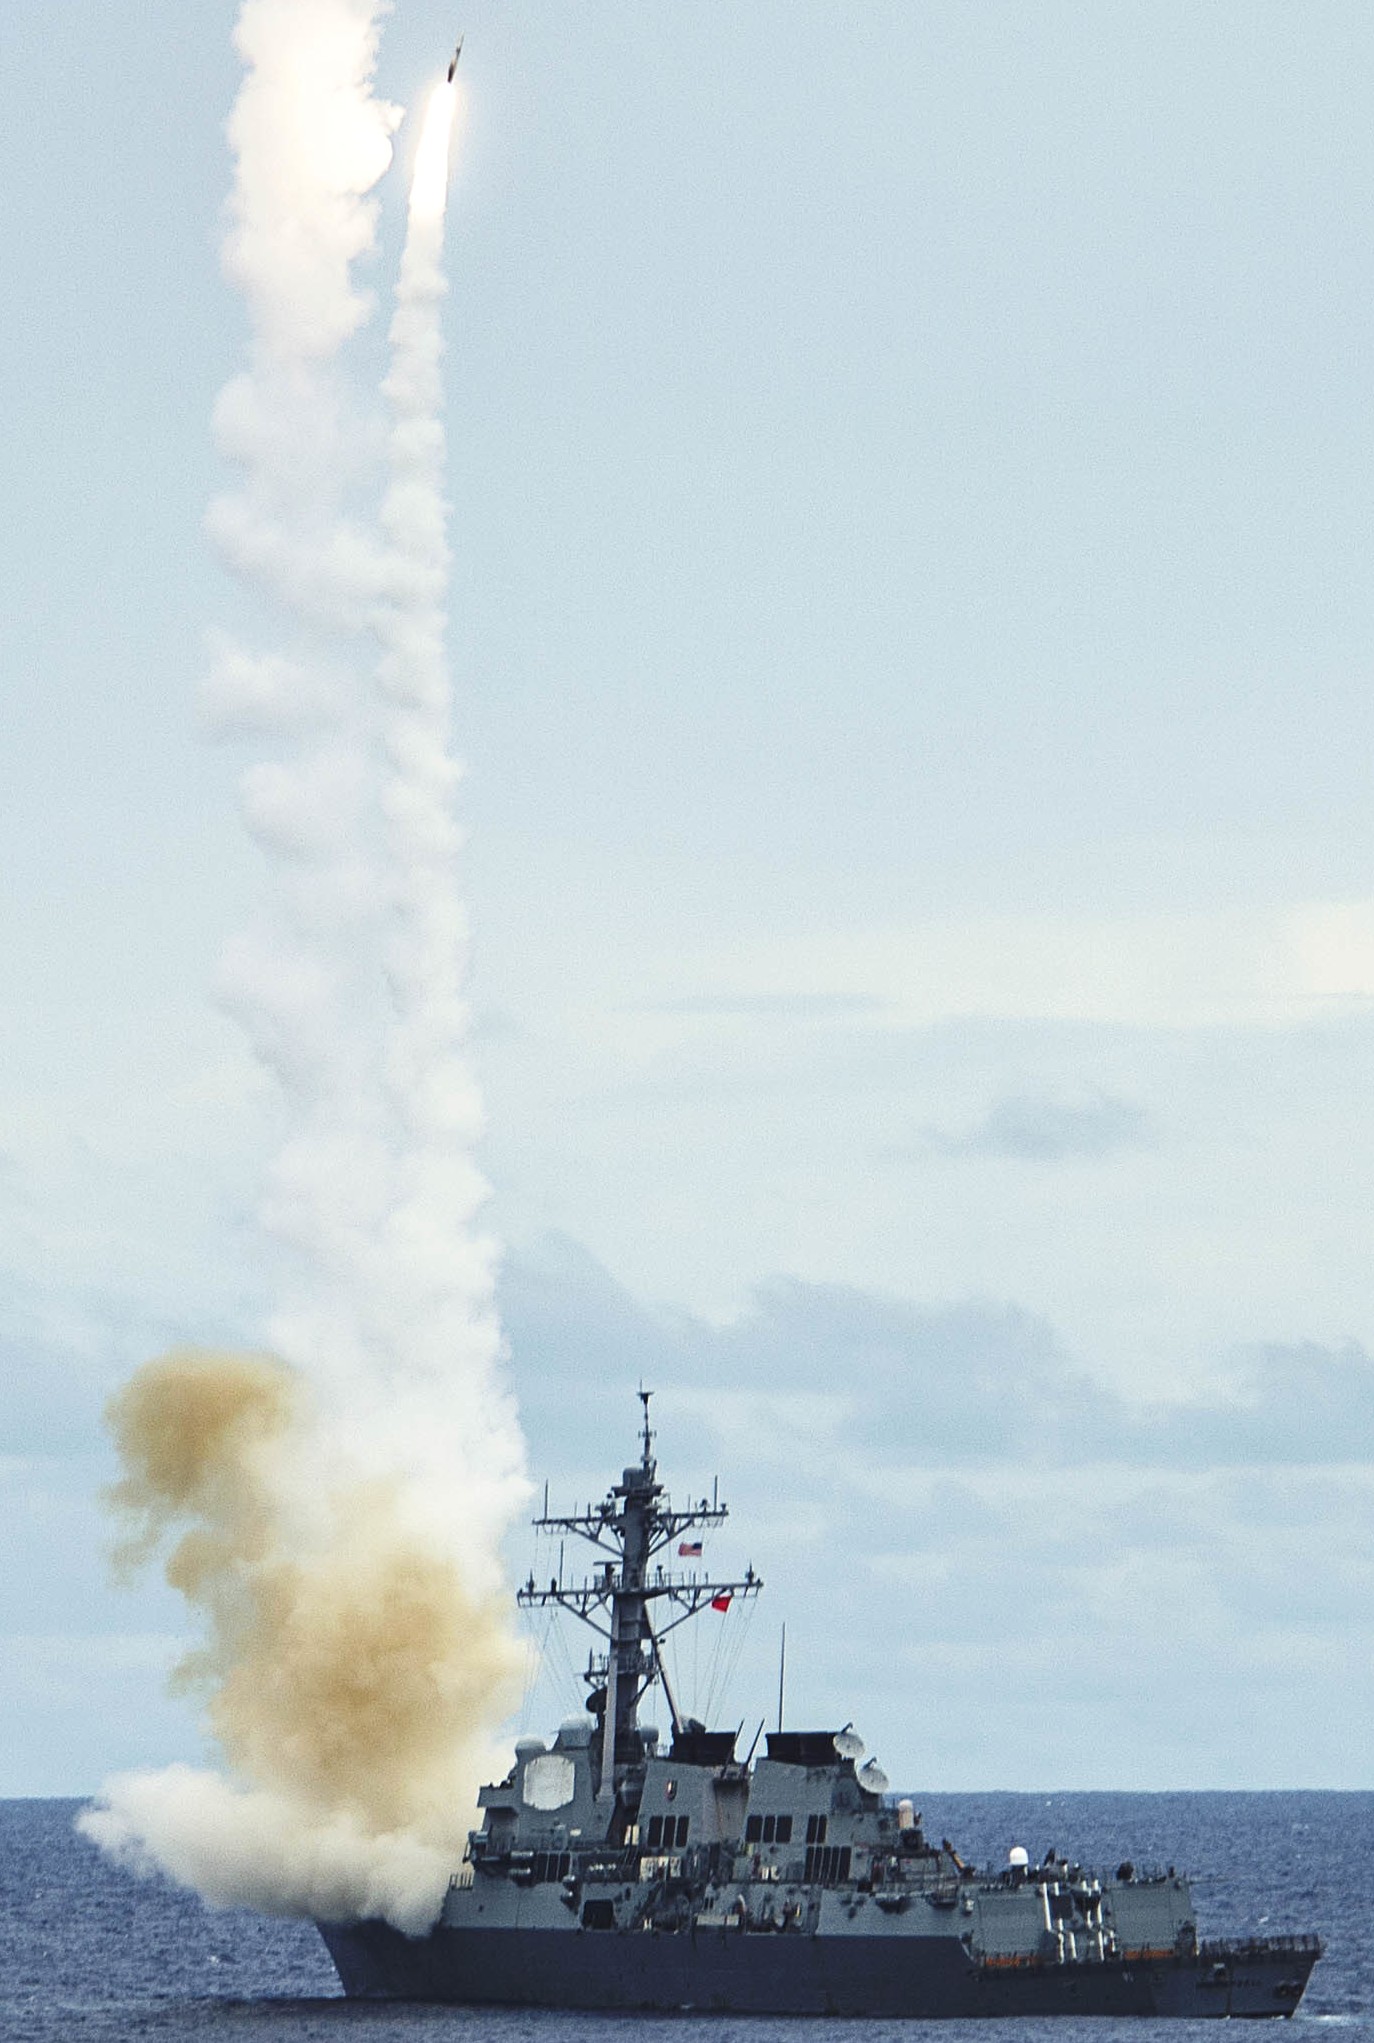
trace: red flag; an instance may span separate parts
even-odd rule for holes
[[[732,1599],[731,1593],[725,1592],[714,1597],[711,1603],[712,1609],[723,1613],[728,1611],[731,1605]]]

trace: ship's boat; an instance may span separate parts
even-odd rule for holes
[[[995,1873],[967,1864],[948,1840],[932,1844],[911,1801],[896,1800],[852,1729],[773,1731],[762,1756],[736,1754],[736,1736],[680,1715],[662,1660],[662,1640],[677,1624],[759,1593],[760,1577],[714,1582],[664,1566],[665,1558],[700,1549],[683,1535],[726,1519],[717,1496],[675,1510],[658,1479],[646,1391],[640,1456],[596,1508],[535,1521],[540,1530],[585,1539],[608,1557],[587,1580],[524,1584],[522,1606],[561,1606],[600,1633],[605,1650],[588,1661],[588,1710],[565,1719],[552,1741],[521,1739],[508,1777],[479,1793],[483,1816],[430,1931],[413,1938],[380,1921],[319,1924],[347,1995],[450,2003],[912,2018],[1035,2015],[1291,2016],[1323,1947],[1316,1935],[1202,1939],[1185,1877],[1121,1864],[1108,1876],[1051,1853],[1038,1865],[1019,1847]],[[673,1724],[668,1750],[639,1719],[639,1703],[657,1681]]]

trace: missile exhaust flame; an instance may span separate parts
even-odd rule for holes
[[[449,81],[435,88],[428,103],[421,130],[410,192],[410,211],[412,224],[420,219],[442,221],[446,210],[452,140],[457,98],[456,83]]]

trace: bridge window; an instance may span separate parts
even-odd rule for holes
[[[807,1850],[804,1876],[806,1881],[828,1885],[846,1883],[850,1877],[851,1852],[849,1847],[830,1847],[814,1846]]]
[[[828,1819],[826,1815],[821,1814],[808,1817],[806,1843],[810,1845],[824,1844],[827,1835]]]
[[[755,1815],[746,1818],[745,1841],[749,1843],[787,1843],[791,1841],[793,1820],[790,1815]]]

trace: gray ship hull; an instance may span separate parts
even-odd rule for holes
[[[1190,2018],[1292,2015],[1320,1949],[1313,1939],[1274,1939],[1233,1946],[1210,1945],[1197,1956],[1061,1964],[998,1966],[974,1963],[952,1937],[758,1934],[712,1928],[679,1933],[437,1928],[417,1940],[376,1922],[319,1926],[348,1996],[461,2004],[490,2004],[607,2010],[712,2012],[931,2019],[1018,2015],[1152,2015]]]

